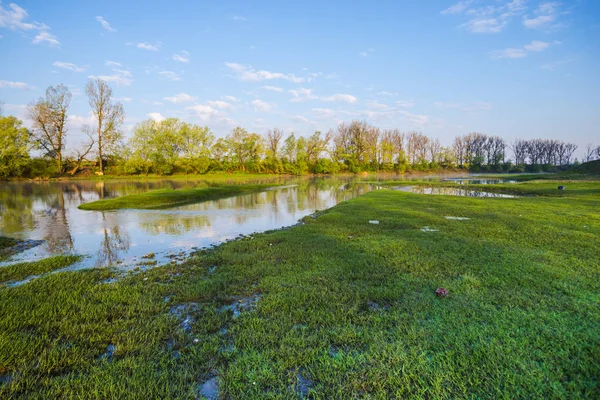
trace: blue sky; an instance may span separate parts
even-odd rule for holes
[[[520,0],[412,1],[178,1],[30,1],[0,2],[0,100],[4,102],[5,113],[25,117],[25,105],[41,95],[47,86],[65,83],[73,91],[70,144],[80,139],[79,128],[91,118],[83,89],[88,77],[101,76],[112,84],[116,96],[123,102],[127,115],[125,130],[129,135],[134,124],[148,118],[176,117],[211,127],[217,136],[224,136],[237,124],[259,133],[275,127],[305,135],[334,128],[341,120],[362,119],[383,128],[421,131],[450,145],[455,135],[474,131],[500,135],[508,139],[540,137],[570,140],[583,147],[589,142],[600,143],[600,2],[595,0],[555,1]]]

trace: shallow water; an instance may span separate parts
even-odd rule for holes
[[[513,183],[517,183],[517,180],[497,179],[491,179],[471,178],[448,178],[444,181],[450,181],[459,184],[479,184],[488,185],[492,184]]]
[[[482,191],[470,190],[460,188],[438,187],[403,186],[392,188],[395,190],[403,191],[412,193],[434,195],[448,195],[470,197],[481,197],[504,198],[515,198],[519,196],[496,193]]]
[[[110,181],[20,182],[0,183],[0,235],[27,240],[41,240],[40,244],[16,255],[9,262],[37,260],[55,254],[79,254],[85,256],[84,260],[68,269],[75,269],[115,265],[125,270],[138,267],[145,268],[170,262],[180,262],[193,250],[218,244],[235,237],[293,225],[305,216],[368,192],[377,187],[354,178],[333,177],[335,178],[269,179],[262,182],[281,183],[287,185],[260,192],[162,210],[83,211],[77,208],[81,203],[164,188],[188,188],[208,185],[207,181],[193,180]],[[142,258],[150,253],[155,253],[154,257]]]

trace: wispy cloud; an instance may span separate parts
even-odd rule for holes
[[[492,109],[492,105],[489,103],[480,101],[466,104],[451,102],[443,102],[437,101],[433,103],[437,107],[447,109],[456,109],[469,112],[480,111],[488,111]]]
[[[179,81],[180,79],[179,75],[176,73],[172,71],[164,70],[160,71],[159,70],[158,74],[164,77],[169,80],[174,81]]]
[[[464,15],[471,19],[464,23],[458,26],[473,33],[484,34],[499,33],[504,29],[513,18],[523,13],[526,8],[524,4],[526,0],[516,0],[492,3],[492,5],[478,6],[480,2],[468,0],[458,2],[452,6],[441,11],[442,15]]]
[[[242,65],[242,64],[226,62],[225,66],[231,70],[237,77],[240,81],[260,81],[278,79],[287,80],[296,83],[301,83],[305,81],[305,78],[294,76],[296,75],[276,72],[272,72],[264,70],[256,70],[249,66]]]
[[[247,21],[248,19],[246,17],[238,15],[236,15],[229,18],[236,21]]]
[[[59,46],[60,42],[58,41],[57,37],[47,31],[42,31],[37,35],[36,35],[33,41],[34,45],[35,44],[45,43],[51,46]]]
[[[36,87],[23,82],[16,82],[12,81],[0,80],[0,88],[8,88],[26,90],[31,90],[36,89]]]
[[[197,97],[194,97],[188,94],[184,93],[179,93],[179,94],[172,96],[168,97],[164,97],[164,100],[174,103],[178,104],[179,103],[190,103],[195,101]]]
[[[493,51],[489,53],[490,58],[495,59],[516,59],[523,58],[527,56],[529,52],[540,52],[546,49],[550,46],[550,43],[541,41],[532,41],[531,43],[526,45],[521,48],[509,48],[501,50]]]
[[[533,29],[552,29],[560,27],[562,25],[556,22],[560,13],[559,11],[560,3],[556,2],[546,2],[540,4],[538,8],[534,11],[535,16],[529,16],[527,15],[523,17],[523,24],[526,28]]]
[[[225,116],[225,114],[215,108],[208,105],[196,105],[192,106],[186,107],[186,110],[193,112],[193,114],[197,116],[201,121],[206,122],[216,119],[221,118]]]
[[[576,60],[572,58],[568,59],[567,59],[550,62],[544,64],[539,68],[550,71],[554,71],[558,69],[561,66],[572,62]]]
[[[181,52],[177,53],[172,56],[173,60],[178,62],[185,63],[189,63],[190,61],[190,54],[188,51],[182,50]]]
[[[212,101],[207,101],[206,104],[212,107],[219,109],[233,109],[234,107],[233,105],[227,102],[219,100],[216,100]]]
[[[112,28],[108,22],[101,16],[96,16],[96,19],[106,31],[112,32],[116,32],[116,29]]]
[[[296,102],[300,102],[310,100],[319,100],[327,102],[343,102],[354,103],[358,100],[355,96],[348,94],[336,94],[328,96],[320,96],[314,95],[312,89],[302,88],[297,89],[293,89],[288,91],[294,97],[289,101]]]
[[[162,43],[160,42],[156,42],[156,44],[152,44],[145,42],[136,42],[138,43],[131,42],[127,42],[126,45],[130,46],[134,46],[140,49],[151,51],[158,51],[162,47]]]
[[[277,92],[283,92],[284,90],[284,89],[280,87],[270,86],[262,86],[261,88],[265,90]]]
[[[133,75],[130,71],[125,69],[113,68],[114,74],[110,75],[102,75],[98,76],[90,75],[87,77],[90,79],[94,79],[99,78],[107,82],[113,82],[119,85],[130,86],[133,80],[132,79]]]
[[[452,14],[459,14],[467,10],[468,8],[473,2],[472,0],[468,0],[464,1],[460,1],[452,6],[442,11],[441,14],[445,15]]]
[[[367,57],[376,51],[374,50],[376,49],[370,48],[365,51],[362,51],[357,54],[362,57]]]
[[[57,61],[52,64],[53,66],[69,70],[76,72],[81,72],[85,71],[86,67],[80,67],[72,63],[66,62],[61,62]]]
[[[106,66],[111,66],[120,67],[121,65],[121,63],[113,61],[108,60],[104,62]]]

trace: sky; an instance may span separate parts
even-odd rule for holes
[[[537,137],[569,141],[579,145],[581,154],[588,143],[600,144],[600,0],[545,1],[531,0],[326,1],[132,1],[21,0],[15,3],[0,0],[0,101],[4,102],[4,112],[26,120],[26,106],[43,94],[48,86],[64,83],[72,92],[69,144],[82,139],[81,127],[92,120],[84,89],[87,79],[99,77],[109,82],[127,114],[124,131],[130,137],[136,123],[148,118],[157,119],[173,117],[210,127],[217,137],[225,137],[236,125],[261,134],[275,127],[304,136],[334,128],[342,121],[364,120],[383,129],[418,130],[450,146],[455,136],[471,132],[499,135],[509,140]]]

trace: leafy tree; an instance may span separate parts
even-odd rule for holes
[[[27,168],[29,163],[30,133],[28,129],[22,126],[22,121],[12,116],[0,117],[0,178],[17,177],[22,176]]]
[[[204,173],[208,170],[210,163],[211,147],[214,141],[214,136],[208,127],[201,127],[197,125],[184,123],[180,128],[176,139],[179,149],[181,157],[180,164],[186,173],[192,172],[196,173]]]

